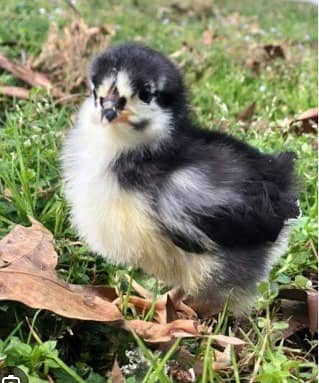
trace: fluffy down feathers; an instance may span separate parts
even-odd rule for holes
[[[66,139],[63,152],[63,164],[67,198],[70,203],[73,222],[81,235],[95,251],[114,262],[132,264],[163,280],[169,285],[178,285],[198,299],[210,301],[214,304],[222,304],[230,292],[233,311],[238,312],[246,309],[255,293],[256,283],[266,277],[272,265],[287,248],[289,229],[288,220],[298,216],[294,169],[294,153],[264,154],[227,134],[199,129],[190,119],[182,80],[175,66],[159,53],[137,45],[124,45],[105,52],[94,60],[90,72],[93,94],[82,106],[76,127]],[[125,98],[125,108],[132,117],[126,122],[101,122],[99,106],[115,86],[118,95]]]

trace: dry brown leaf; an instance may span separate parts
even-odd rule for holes
[[[237,121],[247,122],[251,120],[254,114],[256,107],[256,102],[253,102],[253,103],[247,106],[237,117]]]
[[[166,313],[166,323],[169,323],[177,319],[178,319],[178,314],[175,307],[173,302],[168,293],[165,307]]]
[[[271,61],[278,58],[285,59],[286,57],[284,49],[282,45],[277,45],[269,44],[267,45],[254,45],[249,48],[248,52],[248,56],[246,60],[246,66],[252,69],[254,73],[259,74],[261,68],[267,65]]]
[[[57,98],[64,97],[64,93],[57,87],[53,86],[52,82],[42,73],[34,71],[27,66],[24,66],[18,63],[14,63],[7,58],[4,54],[0,53],[0,67],[6,70],[11,73],[16,77],[31,85],[31,86],[40,87],[52,92],[52,95]]]
[[[181,366],[178,362],[175,361],[170,364],[169,371],[169,376],[174,382],[183,383],[191,383],[195,381],[194,376],[193,378],[192,373]]]
[[[317,134],[318,128],[318,108],[312,108],[301,114],[297,116],[293,119],[289,121],[289,129],[293,131],[297,134],[300,135],[304,133],[310,133]]]
[[[215,37],[213,31],[210,29],[208,29],[204,31],[202,35],[202,39],[201,40],[203,44],[207,46],[211,46],[213,43],[215,39]]]
[[[67,94],[79,88],[80,85],[86,84],[86,74],[89,61],[94,54],[103,49],[110,43],[111,36],[116,32],[111,26],[93,27],[89,27],[82,18],[77,17],[61,31],[55,23],[51,24],[47,41],[43,46],[40,55],[32,63],[32,68],[39,68],[50,76],[53,82],[63,89]]]
[[[302,318],[300,314],[300,310],[296,309],[295,318],[296,323],[290,326],[309,327],[310,331],[315,332],[318,328],[318,292],[311,290],[305,290],[294,288],[289,289],[282,289],[279,291],[278,298],[291,301],[304,302],[305,304],[303,316]],[[294,312],[291,310],[291,316],[294,316]],[[291,333],[291,331],[288,332]]]
[[[147,341],[152,343],[165,342],[170,342],[173,338],[196,337],[201,336],[201,326],[196,322],[192,320],[179,319],[169,323],[165,325],[156,323],[148,322],[140,320],[132,320],[126,321],[126,328],[134,331],[138,335]]]
[[[318,127],[318,108],[312,108],[300,114],[293,118],[286,118],[278,121],[278,126],[285,131],[292,133],[296,135],[301,135],[306,133],[313,134],[317,135]]]
[[[121,370],[118,363],[117,359],[115,359],[112,367],[111,374],[111,383],[125,383],[125,379]]]
[[[307,307],[309,322],[309,328],[311,332],[314,332],[318,330],[318,292],[316,291],[308,291],[307,289]]]
[[[217,350],[214,350],[212,366],[213,370],[217,371],[220,370],[225,369],[231,366],[231,348],[229,343],[222,352]]]
[[[309,327],[309,324],[307,312],[307,306],[305,302],[287,300],[283,299],[280,306],[281,310],[281,314],[279,320],[288,322],[288,328],[283,330],[282,333],[283,338],[288,338],[295,333],[301,330]]]
[[[6,96],[15,97],[21,99],[28,99],[29,97],[29,90],[25,88],[21,87],[11,86],[0,86],[0,93],[6,95]]]
[[[277,45],[267,44],[269,45],[264,45],[263,48],[266,52],[268,55],[269,59],[271,59],[280,58],[285,59],[286,56],[283,48],[281,45]]]
[[[237,346],[242,346],[246,344],[246,342],[236,337],[223,335],[221,334],[217,334],[211,336],[215,343],[219,345],[219,346],[226,347],[230,345]]]
[[[38,222],[33,221],[31,227],[25,227],[18,225],[5,237],[0,242],[0,300],[13,300],[21,302],[33,308],[47,309],[65,317],[106,322],[112,322],[122,320],[122,315],[115,305],[100,296],[102,291],[99,287],[95,292],[94,287],[84,287],[71,285],[57,278],[55,271],[57,260],[57,255],[54,249],[52,234]]]
[[[184,13],[195,14],[206,14],[212,11],[212,4],[211,0],[175,0],[175,1],[171,3],[171,6],[177,10]]]

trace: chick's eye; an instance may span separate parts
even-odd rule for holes
[[[141,101],[145,102],[146,103],[150,103],[150,100],[151,102],[153,96],[150,90],[146,88],[141,88],[139,91],[138,95]]]

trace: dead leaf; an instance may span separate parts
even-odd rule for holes
[[[211,46],[213,43],[215,39],[215,37],[213,31],[210,29],[208,29],[204,31],[202,35],[202,39],[201,40],[203,44],[207,46]]]
[[[281,45],[277,45],[267,44],[269,45],[264,45],[263,48],[267,53],[269,58],[271,59],[280,58],[285,59],[285,53],[283,48]]]
[[[76,16],[69,25],[67,25],[61,30],[55,23],[51,23],[50,29],[47,41],[43,46],[40,55],[31,62],[32,68],[40,68],[43,72],[47,73],[55,84],[63,89],[67,94],[76,90],[81,85],[86,84],[86,74],[89,61],[94,54],[106,48],[115,32],[113,26],[89,27],[82,19]]]
[[[288,322],[288,328],[283,330],[282,333],[283,338],[288,338],[295,333],[301,330],[309,327],[309,324],[307,312],[307,306],[305,302],[295,301],[284,299],[282,298],[280,308],[281,310],[280,321],[284,321]]]
[[[312,108],[301,114],[297,116],[293,119],[289,121],[288,120],[290,130],[299,135],[303,134],[304,133],[308,133],[317,134],[318,128],[318,108]]]
[[[246,342],[236,337],[223,335],[221,334],[217,334],[211,336],[215,343],[219,345],[219,346],[226,347],[230,345],[235,346],[242,346],[246,344]]]
[[[251,120],[254,114],[256,107],[256,102],[253,102],[253,103],[247,106],[237,117],[237,121],[247,122]]]
[[[33,308],[47,309],[65,317],[106,322],[112,322],[122,320],[122,316],[117,307],[105,299],[100,297],[101,291],[99,287],[96,292],[94,287],[84,287],[71,285],[57,278],[55,271],[57,256],[53,246],[53,235],[38,222],[33,221],[31,227],[25,227],[18,225],[5,237],[0,242],[0,300],[13,300],[21,302]]]
[[[126,327],[131,330],[132,330],[138,335],[147,341],[153,343],[168,342],[174,338],[195,337],[201,336],[201,327],[196,321],[190,320],[179,319],[165,325],[156,323],[148,322],[140,320],[132,320],[126,321]]]
[[[318,292],[314,291],[308,291],[307,289],[307,307],[309,322],[309,328],[311,332],[314,332],[318,330]]]
[[[7,96],[14,97],[21,99],[28,99],[29,97],[29,90],[25,88],[21,87],[11,86],[0,86],[0,93],[1,93]]]
[[[166,323],[169,323],[177,319],[178,319],[178,314],[175,307],[169,294],[167,294],[167,299],[165,307],[166,311]]]
[[[28,66],[24,66],[18,63],[14,63],[7,58],[4,54],[0,53],[0,67],[6,70],[11,73],[16,77],[31,85],[31,86],[40,87],[52,92],[52,96],[59,98],[64,96],[64,94],[59,88],[55,87],[47,77],[42,73],[35,71],[31,70]]]
[[[269,44],[267,45],[253,45],[249,48],[248,52],[248,56],[246,60],[246,66],[252,69],[254,73],[259,74],[262,67],[264,67],[271,61],[278,58],[285,59],[286,55],[284,49],[282,45],[277,45]]]
[[[225,369],[231,366],[231,347],[229,343],[225,348],[223,352],[214,349],[212,366],[213,370],[218,371],[224,369]]]
[[[112,367],[111,374],[111,383],[125,383],[125,379],[121,370],[118,363],[117,359],[115,359]]]
[[[212,4],[211,0],[175,0],[175,1],[171,3],[171,6],[180,12],[185,13],[187,13],[191,15],[194,14],[206,14],[212,11]]]
[[[174,362],[170,363],[169,370],[169,376],[174,382],[183,383],[190,383],[195,382],[194,376],[192,374],[190,370],[187,370],[176,361],[172,361]]]
[[[315,332],[318,328],[318,292],[311,290],[305,290],[294,288],[288,289],[282,289],[279,291],[278,298],[287,300],[291,301],[304,302],[305,306],[304,313],[304,318],[300,319],[301,317],[299,311],[296,310],[296,315],[295,313],[297,323],[301,323],[305,327],[309,327],[310,331]],[[294,316],[294,313],[292,311],[291,316]]]

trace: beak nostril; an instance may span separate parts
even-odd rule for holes
[[[102,117],[107,119],[110,122],[116,118],[117,117],[117,113],[116,110],[112,109],[104,109],[102,112]]]

